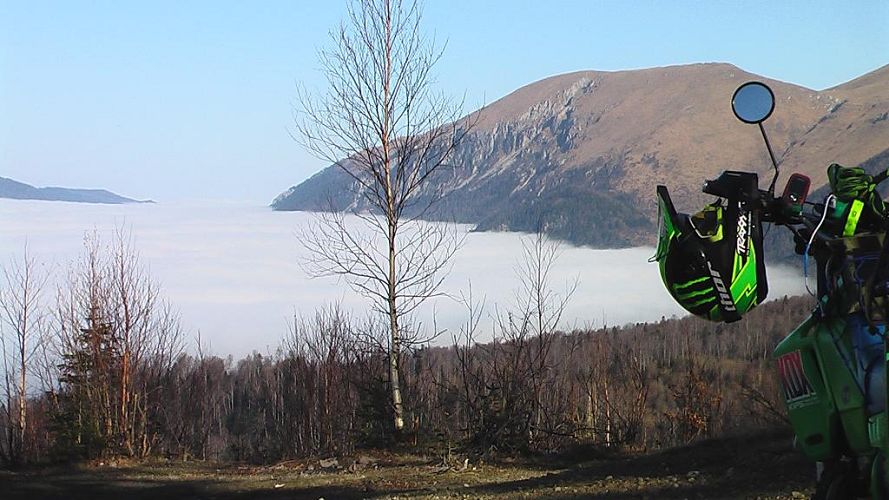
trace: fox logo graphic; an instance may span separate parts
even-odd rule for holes
[[[712,279],[719,296],[720,303],[725,311],[734,312],[736,309],[734,302],[719,272],[713,268],[709,260],[708,259],[707,264]]]

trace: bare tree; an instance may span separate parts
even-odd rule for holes
[[[403,347],[422,340],[418,332],[407,329],[403,319],[426,300],[439,294],[441,282],[460,240],[455,226],[419,222],[439,196],[430,181],[448,165],[455,148],[471,128],[471,119],[458,121],[461,105],[434,91],[432,70],[443,52],[420,32],[421,8],[416,0],[353,0],[346,21],[331,36],[334,47],[320,52],[320,64],[330,86],[326,94],[312,95],[304,90],[300,90],[295,139],[317,156],[337,166],[350,177],[359,195],[353,218],[348,219],[331,204],[331,212],[321,215],[302,240],[312,256],[307,266],[312,276],[344,276],[353,289],[374,302],[376,310],[388,317],[389,331],[388,349],[391,396],[395,430],[400,431],[404,425],[400,378],[400,355]]]
[[[41,303],[43,289],[49,276],[39,265],[34,256],[30,253],[26,244],[21,260],[13,259],[8,266],[1,268],[5,286],[0,291],[0,326],[0,344],[2,344],[6,398],[6,441],[7,461],[14,462],[21,460],[24,452],[25,438],[27,427],[27,396],[29,369],[32,359],[42,342],[45,313]],[[13,416],[15,406],[18,414]]]
[[[488,345],[477,342],[477,330],[482,308],[472,300],[471,292],[464,300],[468,314],[467,323],[454,338],[455,386],[466,421],[467,436],[471,445],[485,450],[526,448],[539,445],[544,441],[558,442],[573,435],[573,425],[569,420],[570,393],[573,389],[573,381],[560,376],[571,363],[576,342],[558,331],[564,311],[577,286],[577,280],[568,282],[564,292],[553,289],[552,272],[560,254],[559,244],[539,232],[533,236],[522,239],[523,255],[516,267],[516,275],[519,285],[512,308],[495,311],[494,338]]]
[[[563,292],[555,291],[552,282],[552,271],[561,253],[561,244],[545,235],[541,226],[536,233],[522,240],[523,251],[522,259],[515,268],[520,285],[515,297],[516,308],[498,316],[495,332],[495,346],[498,340],[503,343],[503,349],[509,359],[506,365],[517,388],[514,398],[526,406],[524,428],[530,441],[539,433],[552,432],[557,425],[544,425],[544,420],[550,420],[549,410],[543,403],[546,388],[552,389],[551,371],[554,361],[551,353],[559,333],[558,328],[565,310],[578,285],[578,278],[568,282]]]
[[[59,371],[53,397],[58,414],[64,414],[74,423],[66,444],[88,456],[109,452],[122,452],[131,456],[146,456],[152,449],[157,431],[151,422],[161,411],[160,389],[182,348],[178,313],[159,297],[159,287],[141,262],[129,232],[118,228],[110,245],[102,245],[97,233],[88,233],[84,239],[84,253],[69,269],[67,282],[61,283],[57,297],[56,320],[57,327],[48,358],[54,359]]]

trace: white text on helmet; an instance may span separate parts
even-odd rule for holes
[[[722,278],[718,271],[715,270],[708,259],[707,264],[709,270],[715,287],[719,295],[721,306],[722,304],[724,310],[732,312],[736,311],[734,302],[726,287]]]

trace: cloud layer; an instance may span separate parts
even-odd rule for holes
[[[106,205],[0,200],[0,259],[6,263],[13,255],[20,255],[25,244],[59,275],[81,250],[84,232],[95,229],[107,240],[117,225],[131,229],[143,261],[161,284],[164,293],[181,311],[184,328],[211,344],[213,353],[239,356],[254,350],[266,352],[276,349],[294,313],[308,314],[330,302],[341,302],[345,308],[363,315],[369,308],[364,300],[334,278],[309,279],[299,264],[305,252],[298,241],[298,230],[311,219],[312,214],[273,212],[264,207],[235,204]],[[616,325],[684,314],[662,287],[656,265],[646,262],[653,249],[596,250],[565,245],[552,273],[551,286],[559,293],[577,278],[578,286],[563,316],[563,327]],[[485,336],[491,336],[494,308],[509,307],[520,284],[514,270],[522,257],[521,233],[469,233],[454,262],[453,270],[444,283],[445,292],[455,295],[468,291],[471,282],[474,297],[485,300],[486,307],[481,326]],[[465,308],[454,300],[442,298],[427,303],[418,313],[418,320],[454,331],[466,320]],[[772,267],[769,272],[771,298],[804,292],[802,276],[790,268]]]

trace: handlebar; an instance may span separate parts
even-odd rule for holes
[[[874,207],[875,201],[872,197],[875,186],[889,179],[889,168],[870,177],[864,176],[861,170],[849,171],[833,165],[828,169],[832,187],[840,192],[831,194],[822,202],[813,203],[805,201],[810,184],[809,178],[795,174],[789,178],[782,197],[775,196],[772,188],[760,190],[756,173],[732,171],[723,172],[718,178],[704,183],[703,191],[726,200],[729,207],[742,211],[752,212],[760,221],[785,226],[793,233],[796,253],[804,256],[804,270],[808,262],[808,255],[813,255],[817,264],[819,310],[823,311],[821,297],[832,296],[837,285],[855,282],[844,277],[848,269],[846,257],[851,254],[854,259],[873,259],[873,255],[878,255],[875,270],[884,269],[889,257],[889,211]],[[879,272],[873,272],[862,283],[858,280],[860,302],[868,322],[872,327],[874,318],[889,319],[889,307],[875,301],[874,296],[889,296],[889,280],[883,275],[878,279]],[[851,307],[841,300],[837,304],[840,309]],[[833,314],[834,306],[828,306],[828,314]]]
[[[832,294],[838,284],[852,283],[844,277],[850,266],[862,259],[872,259],[878,254],[876,269],[883,269],[889,260],[889,210],[882,209],[873,197],[875,186],[889,179],[889,169],[867,177],[861,169],[848,169],[833,164],[828,171],[832,188],[838,190],[820,202],[805,201],[811,184],[807,177],[795,173],[789,178],[783,196],[775,196],[773,189],[765,190],[759,189],[757,173],[725,170],[718,178],[704,182],[702,191],[725,200],[717,203],[732,218],[737,217],[739,235],[743,223],[757,220],[787,227],[794,235],[796,253],[804,256],[804,270],[809,262],[808,256],[814,256],[817,266],[819,308],[821,298]],[[871,310],[874,305],[870,298],[876,293],[889,297],[889,280],[884,276],[878,281],[874,272],[863,284],[857,280],[864,310],[869,322],[873,318]],[[762,238],[762,230],[748,232]],[[889,307],[885,307],[884,317],[889,319]],[[705,216],[713,211],[701,211]],[[846,258],[851,255],[853,264]]]
[[[825,207],[825,203],[811,203],[807,202],[794,205],[784,197],[776,197],[772,191],[759,189],[757,174],[749,172],[735,171],[724,171],[718,178],[704,182],[702,191],[725,199],[731,202],[739,203],[744,209],[758,212],[762,221],[787,226],[801,225],[808,226],[809,230],[814,229],[813,218],[816,225],[825,211],[834,207]],[[874,185],[878,185],[889,178],[889,168],[871,177],[870,182]],[[794,174],[788,181],[788,185],[794,181],[794,177],[805,179],[802,197],[803,201],[809,188],[808,178]],[[800,210],[800,205],[813,207],[816,213],[807,215],[804,210]],[[889,220],[883,221],[883,225],[889,225]]]

